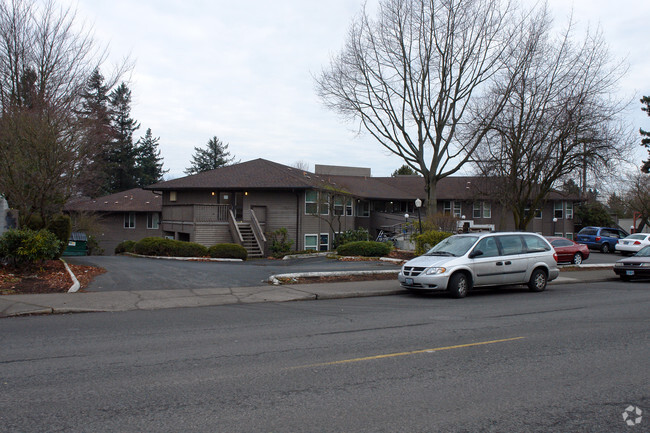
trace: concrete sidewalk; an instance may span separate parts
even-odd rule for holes
[[[78,312],[109,312],[223,305],[243,303],[278,302],[392,295],[408,293],[399,286],[397,280],[387,280],[281,285],[268,285],[253,287],[244,287],[201,289],[122,291],[18,295],[10,295],[0,296],[0,317],[6,317],[36,314],[56,314]],[[610,268],[585,268],[562,271],[559,278],[548,284],[553,285],[559,284],[616,280],[617,278]]]

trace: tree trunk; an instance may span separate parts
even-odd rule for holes
[[[426,204],[426,215],[430,218],[437,214],[437,180],[434,176],[430,175],[425,177]]]

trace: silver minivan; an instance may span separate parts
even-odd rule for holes
[[[474,287],[527,284],[531,291],[543,291],[546,287],[547,282],[556,279],[559,275],[557,264],[557,255],[548,241],[538,234],[522,232],[491,232],[454,235],[443,240],[423,255],[415,258],[404,264],[397,277],[402,287],[414,291],[425,291],[448,290],[453,297],[462,298]]]

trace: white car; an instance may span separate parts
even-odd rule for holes
[[[481,233],[455,235],[443,240],[426,253],[407,262],[398,274],[398,280],[403,288],[414,291],[448,290],[454,298],[463,298],[473,287],[527,284],[531,291],[543,291],[548,281],[556,279],[559,275],[557,264],[557,254],[546,239],[536,233],[509,232]]]
[[[619,240],[615,246],[615,250],[627,255],[632,254],[637,252],[644,247],[650,245],[650,233],[636,233]]]

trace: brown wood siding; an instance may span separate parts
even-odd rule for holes
[[[219,224],[201,224],[197,225],[194,234],[194,241],[207,247],[220,243],[234,243],[230,231],[229,225],[225,223]]]
[[[296,243],[297,215],[298,199],[297,194],[302,194],[290,191],[264,192],[266,191],[250,191],[244,196],[243,217],[244,221],[250,221],[250,210],[252,206],[266,206],[266,220],[264,227],[268,239],[268,234],[280,228],[286,228],[290,239],[294,241],[294,247]]]
[[[102,255],[114,255],[115,247],[121,242],[128,240],[138,241],[146,237],[162,237],[162,229],[147,229],[147,212],[135,212],[135,228],[131,229],[124,228],[124,212],[117,213],[105,213],[101,214],[101,223],[102,231],[96,235],[100,248],[104,250]]]

